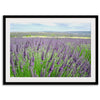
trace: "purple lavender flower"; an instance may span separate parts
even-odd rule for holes
[[[61,60],[60,57],[57,63],[59,65]]]
[[[42,57],[41,55],[42,62],[44,59],[44,52],[42,52]]]
[[[49,63],[51,61],[54,55],[54,48],[51,56],[49,60]]]
[[[26,50],[24,48],[23,56],[25,59],[26,55]]]
[[[10,58],[10,62],[12,65],[13,61],[13,56],[11,54]]]
[[[40,62],[40,64],[43,64],[43,62]]]
[[[65,63],[64,66],[65,68],[67,65],[67,63]]]
[[[37,52],[39,50],[40,47],[40,43],[38,44],[38,46],[37,46]],[[40,41],[41,42],[41,41]]]
[[[66,47],[63,55],[63,59],[62,57],[63,61],[64,61],[66,57]]]
[[[18,54],[19,49],[18,51],[18,45],[16,45],[16,51]]]
[[[76,62],[76,66],[78,66],[82,64],[83,63],[79,60],[80,61]]]
[[[49,70],[49,72],[52,72],[53,71],[55,59],[54,59],[51,66]]]
[[[63,47],[60,53],[62,53],[64,51],[65,47]]]
[[[77,56],[73,57],[73,61],[76,62],[78,58],[75,57]]]
[[[15,66],[17,66],[17,60],[15,60]]]
[[[28,40],[24,46],[25,49],[29,47],[28,46],[29,41]]]
[[[64,65],[64,62],[60,68],[59,67],[59,71],[60,73],[63,69]]]
[[[31,59],[30,62],[30,66],[34,66],[34,63]]]
[[[14,78],[16,76],[16,72],[15,68],[12,67],[12,71],[14,75]]]
[[[58,50],[58,44],[56,42],[55,49],[57,53]]]
[[[50,41],[47,48],[45,55],[46,58],[48,52],[50,48],[51,41]]]
[[[32,58],[31,59],[33,63],[34,61],[34,54]]]
[[[60,67],[59,71],[60,73],[63,69],[63,65],[62,67]]]
[[[10,50],[11,54],[13,51],[13,46],[11,45]]]

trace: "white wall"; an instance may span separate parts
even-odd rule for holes
[[[49,14],[56,15],[77,15],[100,15],[100,4],[99,2],[100,0],[64,0],[1,0],[0,3],[0,46],[2,46],[2,34],[3,34],[2,29],[2,16],[5,15],[44,15],[51,15]],[[66,100],[64,99],[71,100],[95,100],[95,99],[99,100],[100,96],[100,85],[96,86],[57,86],[3,86],[2,83],[2,62],[2,47],[0,49],[0,88],[0,100],[39,100]]]

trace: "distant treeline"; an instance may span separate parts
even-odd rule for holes
[[[76,31],[78,32],[12,32],[10,33],[10,37],[17,37],[30,36],[46,36],[50,37],[48,36],[53,37],[58,37],[62,36],[69,37],[91,37],[91,36],[90,32],[86,31],[87,32],[82,31],[84,32],[80,32]]]

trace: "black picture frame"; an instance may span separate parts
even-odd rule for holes
[[[4,15],[3,18],[3,85],[98,85],[98,15]],[[96,55],[95,64],[95,82],[6,82],[6,19],[8,18],[94,18],[95,20],[95,29],[96,27],[95,31],[96,35],[95,33],[95,41],[96,39],[95,44],[95,48],[96,46],[95,51],[95,57]]]

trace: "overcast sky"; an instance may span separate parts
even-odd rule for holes
[[[10,26],[10,31],[13,32],[35,32],[50,31],[59,31],[57,32],[62,31],[91,31],[91,24],[89,23],[11,23]]]

